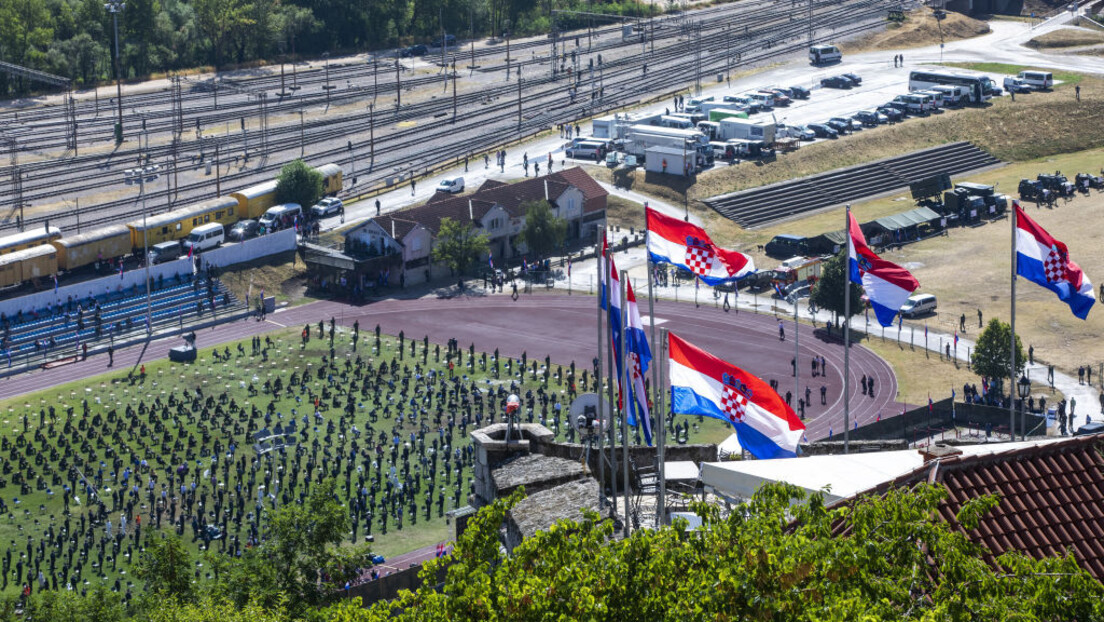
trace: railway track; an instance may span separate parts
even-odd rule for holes
[[[516,111],[516,102],[507,97],[517,89],[514,82],[490,89],[494,104],[458,112],[457,124],[460,130],[454,134],[460,138],[433,150],[432,155],[413,161],[401,147],[424,135],[425,129],[413,128],[376,136],[376,162],[370,170],[365,166],[347,172],[347,177],[364,175],[370,184],[395,174],[395,167],[422,167],[428,161],[447,161],[471,152],[480,152],[518,137],[517,123],[502,123],[502,117]],[[602,80],[606,93],[601,102],[585,102],[557,107],[541,107],[541,112],[522,119],[521,134],[546,128],[552,123],[569,121],[605,109],[615,108],[651,93],[663,91],[686,81],[686,57],[698,44],[692,38],[658,50],[650,59],[647,79],[639,75],[643,57],[630,55],[603,63]],[[746,63],[759,62],[793,52],[805,31],[803,23],[790,21],[784,13],[769,20],[760,28],[748,31],[745,42],[732,48]],[[850,24],[848,28],[835,30],[838,35],[869,28],[869,24],[856,23],[880,14],[885,10],[880,2],[852,3],[853,10],[834,17],[813,13],[819,30],[837,24]],[[304,125],[304,139],[309,126],[311,141],[316,143],[368,131],[367,119],[346,118],[334,121],[325,120]],[[126,219],[120,212],[134,214],[136,200],[129,197],[82,208],[81,225],[92,226]],[[524,82],[530,89],[527,99],[531,106],[565,99],[566,79],[554,80],[548,75]],[[271,155],[299,147],[298,128],[291,125],[270,130],[269,151]],[[452,108],[451,100],[432,100],[405,107],[393,119],[425,118]],[[268,164],[242,173],[228,174],[224,179],[228,186],[236,187],[272,176],[278,165]],[[311,151],[311,159],[318,161],[345,161],[350,153],[342,147]],[[703,50],[722,43],[729,32],[722,25],[700,36]],[[210,192],[210,181],[198,181],[175,189],[188,198],[194,193]],[[707,75],[725,66],[726,58],[719,57],[703,57],[701,72]],[[147,192],[147,198],[159,206],[167,206],[167,191]],[[164,155],[170,147],[162,146],[150,149],[151,155]],[[228,150],[242,147],[231,138],[224,143]],[[27,218],[27,226],[43,221],[45,217]],[[118,171],[100,172],[100,178],[118,175]],[[764,50],[762,41],[773,39],[777,42]],[[479,94],[469,94],[465,104],[470,105]],[[82,165],[96,167],[95,157]],[[56,195],[59,184],[55,181],[50,186]],[[817,8],[824,12],[829,8],[827,3]],[[70,163],[69,170],[82,164]],[[25,183],[25,188],[32,190],[34,185]],[[487,124],[497,120],[497,127]]]

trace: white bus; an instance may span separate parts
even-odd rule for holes
[[[916,91],[925,90],[937,85],[964,86],[969,89],[968,100],[973,103],[988,101],[993,95],[994,83],[988,76],[969,75],[945,71],[933,71],[915,70],[910,72],[909,83],[909,91]]]

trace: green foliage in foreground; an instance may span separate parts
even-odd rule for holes
[[[940,518],[937,510],[946,493],[941,486],[921,485],[834,509],[826,508],[821,494],[807,496],[797,487],[781,484],[764,487],[752,500],[722,517],[717,507],[701,504],[695,508],[705,521],[703,530],[688,532],[684,521],[658,531],[639,531],[626,541],[614,540],[614,526],[592,514],[579,523],[565,521],[525,542],[508,557],[499,547],[498,528],[521,493],[481,510],[455,548],[442,590],[436,591],[432,578],[445,560],[433,560],[422,569],[423,589],[403,593],[396,601],[362,609],[357,598],[296,616],[282,599],[263,607],[253,599],[237,607],[210,595],[189,603],[169,598],[138,619],[186,622],[304,621],[372,622],[388,620],[992,620],[1104,620],[1104,587],[1078,566],[1072,556],[1035,560],[1014,552],[1000,556],[995,567],[984,561],[986,551]],[[976,529],[979,519],[1000,501],[991,495],[969,502],[956,517],[966,530]],[[65,602],[84,600],[88,607],[106,607],[105,616],[68,615],[65,620],[118,619],[104,594],[93,592],[85,600],[66,594]]]

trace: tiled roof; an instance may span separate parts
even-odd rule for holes
[[[584,195],[584,200],[588,205],[593,205],[592,199],[606,197],[609,193],[595,180],[580,167],[573,167],[561,171],[553,175],[574,186],[582,191]]]
[[[938,509],[941,517],[956,528],[962,529],[955,517],[966,502],[983,494],[997,494],[1000,498],[1000,503],[979,522],[978,529],[963,532],[988,549],[990,562],[1006,551],[1015,550],[1036,558],[1058,556],[1070,550],[1082,567],[1099,580],[1104,580],[1104,539],[1101,535],[1101,524],[1104,514],[1104,437],[1087,436],[1056,442],[1044,442],[1030,447],[997,453],[973,456],[952,455],[933,460],[909,474],[870,491],[875,494],[890,487],[908,486],[927,481],[944,484],[949,496]]]
[[[419,223],[405,218],[400,218],[390,214],[375,217],[374,221],[389,235],[393,235],[393,239],[400,241],[408,234],[416,228]]]

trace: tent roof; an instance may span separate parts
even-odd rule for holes
[[[877,219],[873,222],[888,230],[895,230],[902,229],[939,219],[940,215],[929,208],[925,207],[920,207],[909,211]]]

